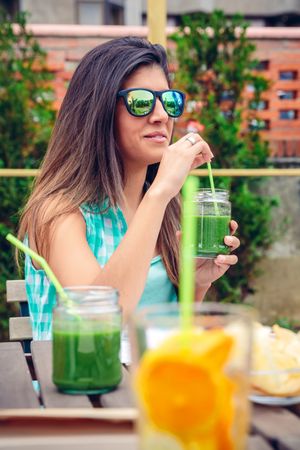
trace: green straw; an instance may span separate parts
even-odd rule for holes
[[[190,177],[187,178],[182,190],[183,198],[181,225],[182,236],[181,237],[181,248],[180,254],[181,258],[180,262],[179,285],[180,315],[181,326],[182,330],[186,331],[190,329],[192,325],[193,307],[195,288],[195,264],[194,251],[196,239],[196,203],[194,200],[198,185],[198,181],[196,177]]]
[[[216,215],[220,215],[218,207],[216,200],[215,190],[214,183],[211,166],[210,162],[207,162],[207,166],[208,170],[210,185],[211,189],[213,198],[215,213]]]
[[[70,301],[66,293],[54,274],[45,259],[32,250],[27,246],[19,240],[16,237],[9,233],[6,237],[6,239],[20,250],[27,254],[41,266],[45,272],[48,278],[53,284],[58,294],[64,299]]]

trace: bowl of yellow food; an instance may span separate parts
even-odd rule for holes
[[[300,402],[300,334],[276,325],[269,327],[256,323],[254,329],[252,359],[252,367],[250,380],[251,386],[251,394],[250,399],[255,402],[263,404],[284,405],[294,404]]]

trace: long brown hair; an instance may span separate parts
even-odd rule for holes
[[[161,45],[153,45],[146,40],[135,37],[127,37],[109,41],[96,47],[84,56],[74,73],[57,118],[45,157],[31,195],[21,217],[19,232],[19,238],[23,239],[26,234],[33,238],[39,253],[47,258],[51,241],[50,230],[53,224],[60,216],[76,211],[82,203],[101,204],[108,199],[108,206],[115,206],[123,199],[124,169],[114,134],[114,121],[116,108],[117,94],[126,79],[141,66],[157,64],[164,72],[167,80],[170,85],[166,53]],[[180,208],[178,199],[174,198],[167,206],[157,244],[170,279],[174,284],[178,286],[178,243],[175,235],[179,225]],[[158,169],[158,164],[153,164],[147,169],[146,184],[152,184]]]

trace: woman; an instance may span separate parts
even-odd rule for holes
[[[19,237],[28,239],[30,247],[45,257],[62,285],[109,285],[118,289],[122,308],[125,318],[139,305],[161,302],[176,301],[176,287],[178,283],[178,236],[180,213],[178,194],[190,170],[211,160],[213,156],[206,142],[197,134],[190,133],[170,146],[175,118],[183,112],[185,94],[171,90],[165,50],[140,38],[128,37],[109,41],[96,47],[83,58],[74,74],[59,113],[50,143],[34,189],[22,216]],[[52,308],[55,302],[55,292],[40,268],[27,257],[25,265],[25,276],[34,339],[50,338]],[[236,255],[219,256],[214,260],[203,260],[197,269],[196,286],[196,300],[202,300],[211,283],[222,275],[237,259]],[[235,236],[227,236],[224,242],[234,250],[240,243]],[[237,224],[231,221],[232,233],[236,230]]]

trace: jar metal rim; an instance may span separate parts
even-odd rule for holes
[[[107,299],[107,296],[109,296],[108,300],[113,299],[117,299],[119,295],[118,290],[110,286],[90,285],[79,285],[77,286],[67,286],[63,289],[67,293],[72,297],[72,295],[76,296],[76,295],[80,296],[82,294],[86,293],[86,294],[91,296],[91,301],[94,294],[95,296],[95,300],[103,300]]]
[[[83,290],[105,291],[109,291],[109,290],[117,292],[117,290],[111,286],[101,285],[70,285],[72,286],[67,286],[63,289],[66,290],[74,290],[78,291]]]
[[[88,285],[79,285],[77,286],[66,286],[64,289],[71,301],[74,306],[74,308],[79,307],[94,308],[101,307],[103,310],[103,312],[110,310],[112,311],[120,308],[118,301],[119,295],[118,290],[110,286]],[[59,306],[66,307],[65,299],[58,295],[59,300]]]
[[[201,188],[197,189],[197,192],[212,192],[212,189],[210,188]],[[229,193],[229,190],[227,189],[215,188],[215,192],[222,192]]]
[[[194,202],[205,201],[210,200],[208,201],[221,202],[229,202],[229,190],[225,189],[218,189],[220,188],[215,189],[215,196],[214,194],[210,188],[201,188],[196,191],[194,198]]]

